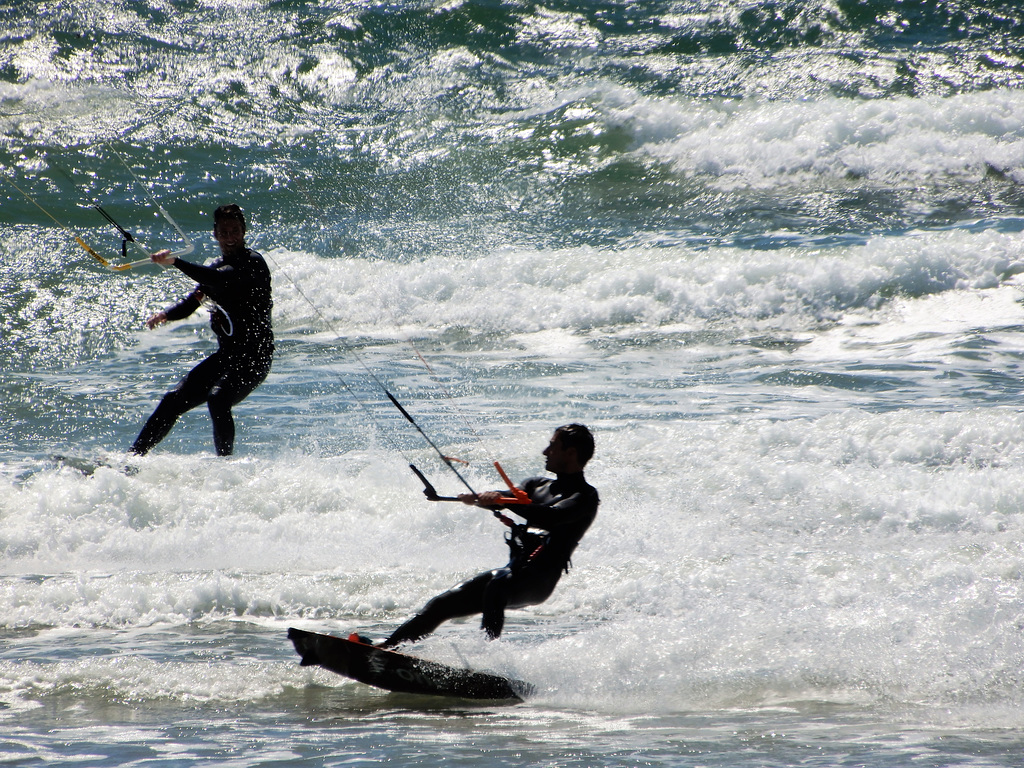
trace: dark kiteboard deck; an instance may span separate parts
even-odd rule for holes
[[[50,456],[50,461],[61,467],[66,467],[77,471],[86,476],[92,476],[101,468],[112,469],[132,477],[138,473],[138,469],[131,465],[116,465],[106,458],[102,457],[92,457],[55,454]]]
[[[533,686],[528,683],[491,674],[453,667],[338,637],[289,628],[288,634],[301,658],[301,666],[318,665],[326,669],[366,684],[391,691],[470,699],[522,701],[533,693]]]

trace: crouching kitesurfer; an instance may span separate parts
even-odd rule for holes
[[[510,561],[505,567],[484,572],[430,600],[420,613],[400,626],[380,646],[387,647],[417,640],[429,634],[447,620],[482,613],[482,628],[491,639],[499,637],[503,629],[505,610],[540,604],[552,594],[561,576],[569,571],[571,555],[596,516],[599,503],[598,493],[585,479],[583,469],[594,453],[594,440],[588,428],[578,423],[557,428],[543,454],[546,458],[545,470],[555,474],[555,478],[538,477],[527,480],[522,486],[530,503],[508,504],[499,501],[505,494],[499,491],[461,495],[457,498],[464,503],[496,510],[503,507],[527,522],[511,524],[506,538],[510,548]]]

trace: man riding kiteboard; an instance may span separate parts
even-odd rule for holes
[[[516,524],[501,516],[512,528],[506,538],[510,548],[510,560],[506,566],[481,573],[430,600],[418,614],[399,627],[380,646],[386,648],[417,640],[431,633],[444,621],[481,613],[482,628],[491,639],[499,637],[503,629],[505,610],[540,604],[550,596],[562,575],[568,572],[572,553],[595,518],[599,503],[598,492],[585,481],[583,469],[594,453],[594,440],[589,430],[581,424],[571,424],[557,428],[543,454],[546,458],[545,470],[555,474],[556,478],[534,477],[521,486],[530,503],[510,504],[502,500],[505,494],[500,491],[461,495],[457,498],[464,503],[494,510],[504,507],[527,522]]]

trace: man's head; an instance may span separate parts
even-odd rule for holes
[[[546,458],[546,469],[557,474],[570,474],[582,471],[584,467],[593,455],[594,451],[594,439],[588,428],[581,424],[570,424],[557,428],[543,454]]]
[[[218,207],[214,212],[214,236],[225,254],[244,248],[246,224],[242,209],[236,204],[229,204]]]
[[[231,220],[239,222],[244,232],[246,228],[246,221],[242,209],[236,204],[228,204],[218,207],[214,212],[214,230],[223,222]]]

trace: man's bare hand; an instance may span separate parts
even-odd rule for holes
[[[460,494],[457,498],[465,504],[486,507],[500,506],[499,498],[502,499],[502,493],[495,491],[490,491],[479,494]]]
[[[150,258],[152,262],[165,266],[172,266],[177,257],[172,256],[170,249],[165,249],[152,254],[151,254]]]
[[[162,324],[167,322],[167,317],[166,312],[161,311],[151,316],[146,322],[147,326],[151,330]]]

